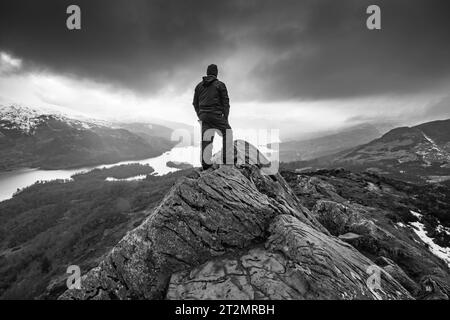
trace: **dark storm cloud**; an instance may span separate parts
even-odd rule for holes
[[[183,91],[204,72],[206,63],[225,61],[237,53],[253,48],[259,53],[254,56],[255,68],[247,73],[232,69],[233,74],[239,74],[242,85],[234,84],[242,89],[246,83],[254,84],[248,99],[281,100],[296,98],[312,98],[347,97],[388,93],[409,93],[434,87],[449,79],[450,71],[450,25],[448,0],[394,0],[384,1],[348,0],[272,1],[264,0],[218,1],[210,0],[174,1],[112,0],[42,1],[2,0],[0,7],[0,49],[22,58],[27,68],[42,68],[61,73],[102,81],[148,94],[170,85]],[[370,4],[379,4],[382,10],[382,31],[370,31],[365,28],[365,9]],[[78,4],[82,10],[82,31],[68,31],[65,27],[66,9],[69,4]],[[248,62],[234,60],[237,68]]]
[[[173,72],[197,62],[202,62],[203,57],[218,53],[226,54],[226,50],[232,48],[219,36],[214,24],[214,16],[208,16],[207,12],[192,11],[185,1],[110,1],[97,0],[81,1],[8,1],[1,2],[0,37],[0,48],[13,53],[31,64],[58,72],[70,73],[78,76],[108,81],[141,91],[156,89],[167,84]],[[68,31],[65,26],[67,5],[76,3],[82,9],[82,31]]]
[[[450,77],[450,22],[448,18],[450,11],[450,1],[403,1],[399,0],[381,1],[362,1],[319,1],[309,7],[309,15],[305,17],[304,28],[291,35],[291,47],[282,58],[261,63],[255,73],[258,80],[264,75],[273,75],[270,83],[263,80],[260,85],[270,88],[274,81],[280,97],[290,98],[301,97],[323,97],[328,98],[382,94],[410,93],[439,87],[442,81],[448,81]],[[382,30],[372,31],[365,28],[365,10],[369,4],[378,4],[382,11]],[[283,36],[283,32],[277,32],[274,43],[279,42]],[[267,42],[266,46],[271,47],[273,42]]]

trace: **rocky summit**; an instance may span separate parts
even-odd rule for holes
[[[420,285],[392,259],[361,249],[370,248],[372,238],[387,246],[391,234],[373,223],[360,205],[351,205],[322,179],[316,186],[307,178],[290,177],[301,190],[294,190],[281,174],[266,175],[260,165],[266,162],[256,148],[245,142],[236,141],[235,158],[246,160],[235,166],[222,166],[204,171],[194,171],[177,182],[155,210],[136,228],[132,230],[108,253],[100,264],[81,278],[81,289],[69,289],[59,299],[412,299],[419,296]],[[433,266],[448,277],[448,269],[444,263],[432,261]],[[441,299],[447,294],[444,287],[429,277],[425,286],[440,285]],[[315,199],[321,191],[325,194]]]

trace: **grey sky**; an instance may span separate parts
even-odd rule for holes
[[[413,121],[430,117],[450,116],[443,103],[447,103],[450,84],[450,2],[443,0],[307,0],[231,0],[226,1],[122,0],[35,1],[5,0],[0,3],[0,51],[21,61],[20,67],[6,69],[4,60],[0,84],[0,96],[20,100],[20,95],[14,96],[13,83],[26,80],[29,75],[55,77],[46,88],[29,86],[43,102],[100,114],[109,112],[93,98],[82,106],[76,93],[67,92],[63,97],[47,92],[59,86],[59,81],[70,83],[66,86],[78,89],[80,94],[92,87],[109,96],[112,113],[120,116],[125,112],[119,105],[128,99],[133,101],[136,113],[148,103],[154,117],[186,116],[189,112],[181,108],[189,108],[192,88],[200,79],[208,62],[219,64],[219,75],[228,85],[233,103],[242,108],[233,115],[242,123],[242,117],[251,118],[262,127],[267,126],[267,118],[273,119],[273,107],[306,118],[322,112],[336,120],[332,125],[340,125],[357,117],[377,118],[383,116],[398,118],[405,113]],[[70,4],[78,4],[82,11],[82,31],[68,31],[65,27],[65,8]],[[382,31],[370,31],[365,27],[366,9],[369,4],[378,4],[382,11]],[[283,118],[281,113],[276,120],[285,123],[294,119]]]

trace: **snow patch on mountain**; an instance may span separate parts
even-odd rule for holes
[[[44,114],[42,110],[35,109],[23,107],[18,105],[11,105],[9,106],[0,106],[0,128],[9,129],[9,130],[16,129],[28,133],[40,123],[43,121],[38,117]]]
[[[425,162],[425,166],[431,166],[433,162],[450,162],[450,154],[442,148],[431,138],[423,132],[421,132],[425,140],[425,142],[418,144],[415,149],[415,153],[421,156],[424,162]]]
[[[106,126],[106,122],[98,121],[91,119],[85,121],[72,118],[65,115],[57,111],[40,108],[34,108],[26,107],[16,104],[12,104],[10,105],[0,105],[0,128],[8,130],[17,130],[27,134],[33,134],[34,129],[41,124],[51,119],[64,122],[73,127],[82,130],[89,130],[98,127]]]
[[[431,143],[432,147],[432,149],[439,151],[440,151],[440,149],[434,141],[435,140],[433,140],[428,136],[424,133],[422,132],[423,135],[425,139]]]
[[[421,220],[423,216],[423,215],[419,213],[412,210],[410,210],[410,213],[416,217],[417,219]]]
[[[413,230],[422,241],[427,244],[430,251],[432,253],[436,256],[445,261],[450,268],[450,247],[442,247],[438,245],[434,242],[433,238],[429,237],[425,229],[425,225],[421,221],[423,216],[417,212],[410,210],[411,214],[412,214],[420,220],[409,224],[413,227]],[[443,228],[443,226],[439,226]]]

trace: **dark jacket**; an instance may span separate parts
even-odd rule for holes
[[[229,99],[227,89],[224,83],[220,81],[213,75],[210,75],[203,77],[203,81],[196,86],[194,95],[193,104],[196,112],[200,117],[200,114],[205,113],[223,116],[228,120],[229,110]]]

